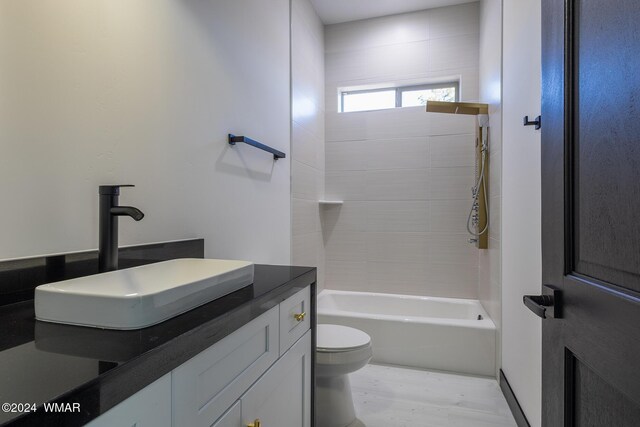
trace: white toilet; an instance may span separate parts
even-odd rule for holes
[[[319,324],[317,328],[316,379],[316,409],[318,427],[345,427],[354,422],[356,418],[348,374],[356,371],[366,365],[372,357],[371,340],[370,336],[364,332],[354,328],[344,326],[327,324]]]

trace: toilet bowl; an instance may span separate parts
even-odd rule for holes
[[[356,417],[348,374],[356,371],[366,365],[372,357],[371,340],[368,334],[355,328],[337,325],[319,324],[317,328],[316,373],[316,409],[318,427],[346,427],[355,421]]]

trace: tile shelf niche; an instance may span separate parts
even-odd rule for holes
[[[319,200],[318,202],[320,206],[339,206],[344,204],[344,202],[339,200]]]

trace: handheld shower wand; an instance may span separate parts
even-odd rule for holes
[[[478,165],[480,168],[479,174],[476,173],[477,180],[475,185],[472,189],[472,195],[473,199],[472,204],[467,221],[467,231],[473,236],[469,243],[475,243],[480,236],[488,231],[489,225],[489,207],[487,201],[487,186],[485,178],[485,170],[488,157],[488,128],[489,118],[487,114],[477,114],[478,125],[481,130],[481,137],[480,158],[476,165],[476,172],[478,171]],[[482,230],[478,230],[478,226],[480,221],[480,189],[483,195],[482,200],[485,211],[486,221]]]

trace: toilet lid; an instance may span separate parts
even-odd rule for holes
[[[362,331],[354,328],[339,325],[323,324],[317,325],[317,351],[324,352],[340,352],[353,350],[362,348],[370,345],[371,339],[369,335]]]

